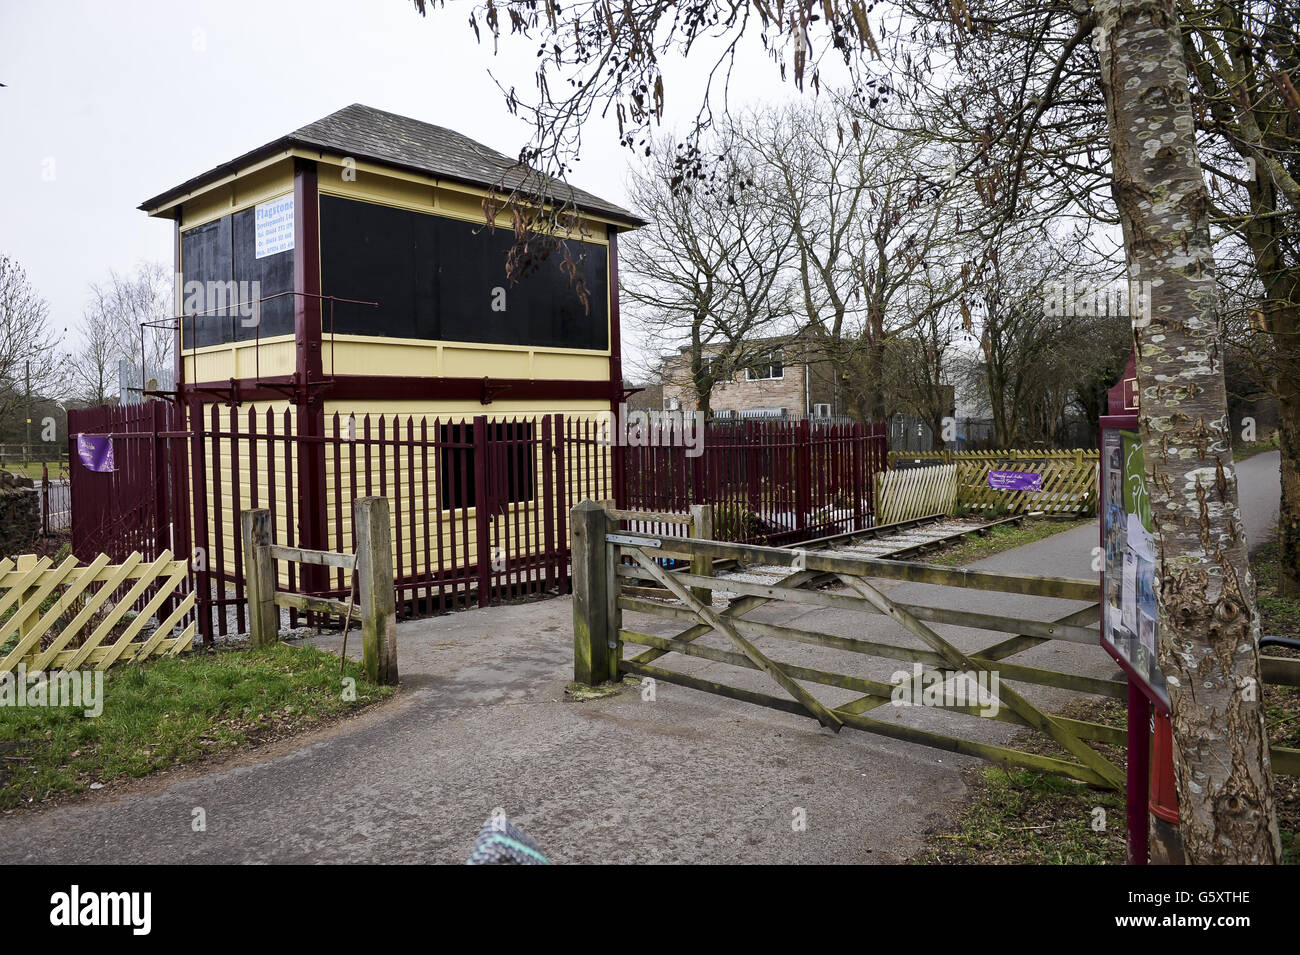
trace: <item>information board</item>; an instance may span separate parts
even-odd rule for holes
[[[1100,465],[1104,559],[1101,640],[1147,689],[1151,697],[1168,705],[1165,681],[1157,662],[1157,611],[1154,591],[1155,557],[1151,513],[1145,478],[1143,452],[1139,434],[1130,430],[1106,429],[1102,432]]]

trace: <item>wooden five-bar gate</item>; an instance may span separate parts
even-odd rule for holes
[[[658,537],[626,530],[621,525],[642,516],[585,501],[573,511],[575,682],[596,684],[630,675],[679,685],[813,718],[835,731],[846,726],[905,741],[1121,789],[1124,772],[1094,744],[1126,745],[1125,730],[1051,714],[1013,685],[1126,699],[1126,683],[1013,660],[1017,655],[1052,642],[1093,646],[1100,660],[1098,586],[1096,580],[1042,577],[677,537]],[[933,713],[988,719],[1033,728],[1056,742],[1061,756],[1044,755],[934,727]],[[1033,597],[1086,604],[1050,619],[958,609],[971,591]],[[852,636],[790,624],[818,619],[809,610],[853,611],[887,617],[897,626],[878,629],[890,639]],[[715,560],[786,570],[775,584],[713,572]],[[1270,658],[1263,671],[1269,682],[1300,683],[1300,662]],[[881,719],[871,711],[901,701],[919,704],[927,717],[904,721],[898,712]],[[906,602],[889,594],[893,582],[930,585],[925,601]],[[1300,750],[1273,748],[1276,771],[1300,775]],[[731,665],[737,677],[728,682],[702,677],[698,661]],[[812,648],[798,664],[774,655],[791,644]],[[881,660],[911,668],[886,680],[876,678]],[[656,587],[665,597],[633,595],[628,587]],[[959,648],[981,636],[985,643],[976,649]]]

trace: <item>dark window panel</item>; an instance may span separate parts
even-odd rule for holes
[[[505,499],[497,504],[520,503],[534,501],[536,493],[534,425],[530,422],[487,422],[489,447],[495,451],[495,468],[505,468],[504,474],[489,474],[489,484],[503,491]],[[444,511],[476,506],[475,474],[477,447],[473,445],[474,433],[472,423],[439,424],[439,441],[442,445],[440,463],[440,505]],[[469,448],[445,446],[452,444],[470,444]],[[466,480],[461,481],[462,463]]]
[[[182,300],[185,311],[184,346],[190,348],[219,344],[230,339],[230,313],[228,309],[212,311],[214,305],[209,292],[214,283],[228,283],[232,276],[232,256],[231,225],[229,216],[185,231],[182,236],[182,265],[183,269]],[[193,282],[202,283],[202,293],[195,294]]]
[[[604,246],[564,241],[575,262],[580,284],[573,284],[563,266],[564,250],[541,245],[512,285],[504,269],[514,233],[454,219],[331,196],[321,196],[322,293],[330,296],[378,302],[378,308],[335,304],[334,328],[340,333],[526,346],[604,349],[608,346],[607,261]],[[585,289],[588,299],[585,307],[578,289]],[[323,328],[328,334],[331,324],[326,316]]]
[[[248,340],[294,334],[294,296],[279,293],[292,292],[294,288],[294,250],[256,258],[256,232],[255,209],[251,208],[233,214],[233,232],[235,253],[233,275],[236,282],[248,282],[250,296],[253,289],[252,282],[258,282],[262,301],[258,307],[256,324],[252,323],[249,316],[241,314],[234,323],[235,340]]]
[[[263,298],[293,291],[294,250],[257,259],[255,252],[255,210],[250,208],[185,231],[182,236],[183,302],[185,310],[184,348],[194,348],[294,333],[294,296],[285,294],[259,304],[256,325],[244,305],[246,299]],[[195,310],[185,289],[192,281],[203,284],[202,305]]]

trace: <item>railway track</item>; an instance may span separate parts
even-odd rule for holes
[[[798,553],[814,551],[834,556],[899,560],[912,559],[972,536],[984,536],[994,527],[1021,523],[1027,515],[1018,515],[990,522],[972,518],[950,518],[940,514],[820,538],[790,546],[791,562],[784,564],[753,564],[741,566],[734,560],[714,561],[714,574],[718,579],[760,584],[774,584],[791,574]],[[626,587],[627,592],[643,596],[668,597],[668,591],[646,587]],[[714,591],[714,602],[725,606],[735,594],[722,590]]]
[[[941,513],[914,520],[821,538],[790,547],[792,559],[790,564],[756,564],[737,566],[735,561],[715,564],[714,573],[719,579],[758,584],[774,584],[792,573],[796,555],[800,552],[815,552],[840,557],[902,560],[918,557],[972,536],[985,536],[993,527],[1018,524],[1024,520],[1025,514],[990,522],[969,518],[948,518]],[[715,590],[714,597],[725,605],[735,594]]]

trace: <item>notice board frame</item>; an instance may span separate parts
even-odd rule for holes
[[[1126,802],[1127,864],[1145,866],[1149,859],[1149,804],[1152,736],[1154,713],[1169,716],[1168,696],[1156,692],[1144,674],[1140,674],[1126,656],[1117,651],[1106,637],[1108,604],[1106,571],[1106,485],[1108,464],[1106,460],[1107,432],[1131,431],[1140,434],[1139,413],[1140,394],[1136,371],[1136,350],[1130,352],[1121,380],[1108,391],[1108,413],[1099,419],[1098,502],[1099,551],[1101,555],[1099,643],[1116,662],[1127,676],[1127,741]],[[1158,646],[1158,629],[1153,633]]]
[[[1107,433],[1139,432],[1137,414],[1101,416],[1099,423],[1099,468],[1098,481],[1099,542],[1102,559],[1100,574],[1101,598],[1100,643],[1102,647],[1122,669],[1130,681],[1138,684],[1143,694],[1157,712],[1168,717],[1170,711],[1167,690],[1151,683],[1148,672],[1143,672],[1110,639],[1111,628],[1110,624],[1111,604],[1108,598],[1107,556],[1109,521],[1111,514],[1108,507],[1107,490],[1111,475],[1107,458]],[[1158,622],[1155,629],[1153,646],[1158,646]]]

